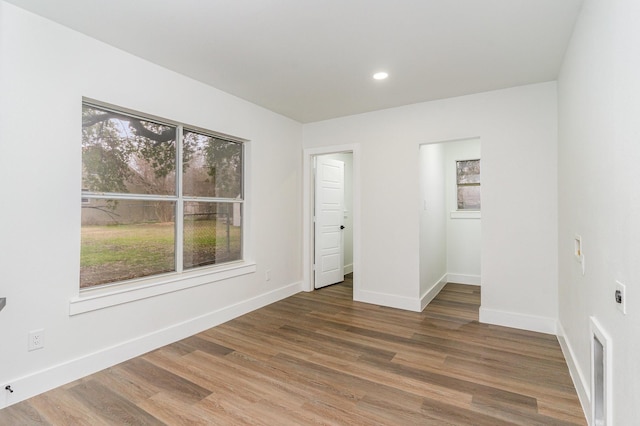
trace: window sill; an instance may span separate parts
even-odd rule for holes
[[[80,295],[70,300],[69,315],[72,316],[130,302],[164,294],[248,274],[256,272],[256,262],[240,262],[179,273],[174,273],[148,279],[143,279],[112,286],[82,291]]]
[[[472,211],[470,210],[466,211],[461,210],[457,211],[454,211],[450,212],[450,218],[453,219],[481,219],[481,211]]]

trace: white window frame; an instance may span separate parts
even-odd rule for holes
[[[174,201],[176,205],[176,230],[175,271],[141,278],[104,284],[78,290],[78,295],[70,300],[69,315],[71,316],[151,297],[253,273],[256,271],[256,264],[252,259],[250,220],[246,219],[250,216],[250,172],[246,166],[250,161],[250,141],[245,139],[200,128],[115,106],[84,97],[82,104],[176,127],[176,145],[177,149],[176,168],[177,195],[157,196],[131,196],[120,194],[105,194],[82,192],[82,204],[88,199],[108,198],[113,199],[156,199],[164,201]],[[182,247],[183,233],[183,204],[189,201],[242,203],[242,235],[241,260],[227,262],[215,265],[202,266],[187,270],[183,269]],[[184,129],[209,136],[242,144],[242,199],[236,199],[205,197],[182,197],[182,139]]]

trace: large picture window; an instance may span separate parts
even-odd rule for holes
[[[168,123],[88,103],[83,103],[82,118],[82,166],[80,288],[86,288],[166,273],[183,271],[242,259],[243,155],[243,143],[232,138],[174,123]]]

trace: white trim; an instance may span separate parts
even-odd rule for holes
[[[557,333],[557,320],[553,318],[537,316],[491,309],[483,308],[481,305],[479,312],[480,322],[532,331],[556,335]]]
[[[446,277],[447,282],[460,284],[473,285],[481,285],[481,275],[456,274],[448,273]]]
[[[354,292],[353,296],[355,301],[369,303],[387,307],[419,312],[421,311],[420,306],[420,299],[385,293],[363,290],[356,291],[354,287]],[[356,277],[354,273],[354,280]]]
[[[69,315],[71,316],[151,297],[231,278],[256,272],[256,266],[255,262],[243,262],[239,263],[232,263],[211,268],[204,268],[182,273],[174,273],[141,280],[134,280],[128,283],[84,291],[78,296],[70,300],[69,307]]]
[[[253,187],[252,154],[252,142],[248,141],[243,144],[243,154],[244,158],[243,167],[243,205],[241,210],[242,236],[242,257],[247,261],[254,259],[253,246],[254,239],[252,225],[254,218],[252,211],[253,200],[252,191]]]
[[[445,273],[442,277],[425,292],[420,299],[420,311],[423,311],[428,304],[437,296],[442,289],[448,282],[448,274]]]
[[[345,275],[353,272],[353,263],[345,265],[344,264],[343,270],[343,274]]]
[[[178,125],[176,129],[176,170],[175,183],[179,201],[176,202],[175,211],[176,223],[174,224],[176,245],[174,245],[175,249],[174,257],[175,267],[175,272],[182,273],[184,269],[184,225],[185,221],[184,212],[184,207],[185,201],[183,197],[184,193],[183,182],[183,172],[184,166],[183,162],[184,154],[184,126]]]
[[[295,294],[301,291],[302,283],[296,282],[266,293],[208,313],[145,335],[100,350],[54,366],[3,382],[12,386],[14,393],[10,394],[0,409],[91,374],[147,352],[193,335],[262,307],[278,301]]]
[[[481,219],[481,211],[477,210],[460,210],[456,211],[451,211],[450,214],[450,218],[453,219]]]
[[[313,175],[314,169],[313,165],[315,156],[320,155],[351,152],[353,163],[352,183],[353,203],[353,256],[352,271],[354,275],[353,281],[354,295],[359,291],[361,275],[360,271],[361,233],[360,179],[360,144],[347,144],[313,148],[304,148],[303,153],[303,258],[303,276],[302,287],[303,291],[314,291],[313,272],[314,245],[313,234],[314,230],[313,225],[313,190],[314,179]]]
[[[585,415],[585,418],[589,420],[589,424],[591,424],[590,418],[591,418],[590,388],[583,372],[578,363],[573,349],[569,341],[567,340],[565,331],[561,323],[559,321],[557,325],[558,333],[558,340],[567,365],[582,408]]]

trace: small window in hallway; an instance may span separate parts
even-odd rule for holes
[[[480,173],[480,159],[471,160],[456,161],[457,202],[457,210],[480,210],[481,204]]]

